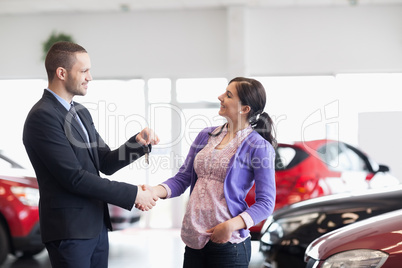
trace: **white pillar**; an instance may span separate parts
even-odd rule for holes
[[[185,212],[184,210],[185,206],[183,205],[185,198],[184,194],[179,197],[173,198],[168,201],[172,203],[171,210],[172,220],[172,228],[180,228],[182,224],[183,217]],[[181,129],[184,125],[181,121],[182,118],[179,118],[174,109],[171,109],[172,113],[172,138],[180,137]],[[175,107],[179,107],[177,100],[176,87],[177,79],[172,79],[171,102]],[[172,151],[174,156],[181,156],[181,142],[178,142],[172,146]],[[178,172],[178,168],[172,171],[172,176]]]

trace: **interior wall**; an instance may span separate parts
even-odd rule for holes
[[[342,72],[402,72],[402,5],[395,6],[374,6],[279,8],[245,8],[241,26],[236,16],[224,9],[138,11],[118,13],[96,13],[19,15],[14,16],[6,15],[0,16],[0,79],[11,78],[46,78],[42,60],[42,44],[53,31],[71,34],[77,42],[83,45],[91,55],[94,78],[171,77],[230,77],[234,75],[231,67],[241,61],[243,68],[236,68],[238,75],[273,75],[332,74]],[[246,40],[237,51],[238,57],[233,49],[237,38],[230,38],[235,34],[243,36]]]
[[[190,77],[225,77],[229,79],[235,75],[260,76],[318,75],[323,74],[379,72],[402,72],[402,5],[379,6],[255,8],[232,7],[228,9],[168,10],[139,11],[116,13],[96,13],[17,15],[0,15],[0,79],[46,78],[42,57],[42,44],[53,31],[70,34],[89,51],[92,63],[92,74],[95,79],[122,78],[146,78],[167,77],[172,79]],[[357,125],[358,113],[371,111],[374,104],[383,103],[380,110],[386,106],[398,111],[397,104],[386,104],[396,102],[397,89],[382,82],[368,91],[367,82],[363,76],[361,85],[345,88],[340,103],[340,129],[352,134],[352,145],[358,134]],[[290,97],[303,107],[303,98],[315,98],[306,93],[296,100],[295,96],[298,89],[293,92],[279,92],[286,97],[272,100],[286,109],[289,122],[292,114],[301,112],[288,110]],[[323,89],[323,94],[333,94],[334,98],[313,107],[322,107],[340,97],[336,86],[332,89]],[[377,101],[379,92],[388,92],[382,98],[388,98],[387,102]],[[398,157],[389,153],[389,159]],[[345,109],[353,113],[342,113]],[[269,91],[279,91],[275,87]],[[342,109],[345,105],[352,108]],[[360,107],[366,104],[371,107]]]
[[[375,156],[374,160],[380,164],[386,164],[390,169],[391,173],[402,181],[402,168],[400,164],[400,159],[399,154],[402,150],[402,143],[401,139],[402,135],[402,129],[399,125],[399,122],[402,122],[402,111],[396,111],[394,112],[382,112],[360,113],[359,116],[359,143],[362,149],[369,155]]]
[[[0,42],[0,78],[46,78],[42,57],[42,44],[50,35],[53,31],[72,35],[75,41],[85,47],[90,55],[92,64],[92,74],[95,79],[114,78],[163,77],[191,77],[195,76],[208,77],[223,76],[226,69],[226,19],[224,10],[199,10],[177,11],[150,11],[119,13],[57,14],[6,16],[0,17],[0,34],[2,42]]]
[[[402,6],[352,6],[347,7],[287,9],[283,8],[269,9],[259,9],[251,10],[248,28],[248,58],[251,73],[255,75],[262,74],[276,74],[281,75],[298,74],[324,74],[378,72],[400,72],[402,68]]]

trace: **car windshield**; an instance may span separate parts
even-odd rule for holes
[[[0,167],[1,169],[8,168],[17,168],[22,169],[23,167],[19,164],[14,161],[8,157],[7,157],[3,151],[0,151]]]

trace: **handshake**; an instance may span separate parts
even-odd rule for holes
[[[147,211],[151,209],[156,205],[156,201],[160,198],[166,198],[167,194],[165,187],[158,185],[153,187],[148,185],[138,185],[138,189],[136,198],[135,203],[136,208],[143,211]],[[159,144],[159,139],[157,135],[152,130],[148,128],[144,128],[136,137],[136,141],[144,147],[144,151],[146,158],[149,153],[149,144],[154,145]]]
[[[162,185],[158,185],[153,187],[148,185],[138,185],[138,190],[135,202],[135,207],[140,210],[143,211],[147,211],[151,209],[156,205],[156,201],[158,201],[160,197],[161,198],[166,198],[167,194],[166,190]]]

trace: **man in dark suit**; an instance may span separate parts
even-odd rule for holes
[[[111,150],[96,131],[89,111],[83,106],[73,101],[74,95],[86,95],[88,86],[88,82],[92,80],[90,72],[91,65],[89,55],[83,47],[69,42],[58,42],[51,47],[46,57],[45,64],[48,77],[48,87],[41,98],[33,107],[28,115],[24,126],[23,141],[30,160],[35,170],[38,181],[40,194],[39,210],[42,239],[46,246],[53,267],[62,268],[99,268],[108,266],[108,238],[107,229],[112,229],[107,204],[113,204],[129,210],[136,206],[144,210],[151,210],[158,198],[146,187],[140,187],[131,184],[113,181],[100,177],[100,172],[109,175],[144,155],[144,147],[156,144],[160,141],[151,129],[146,128],[131,138],[116,150]]]

